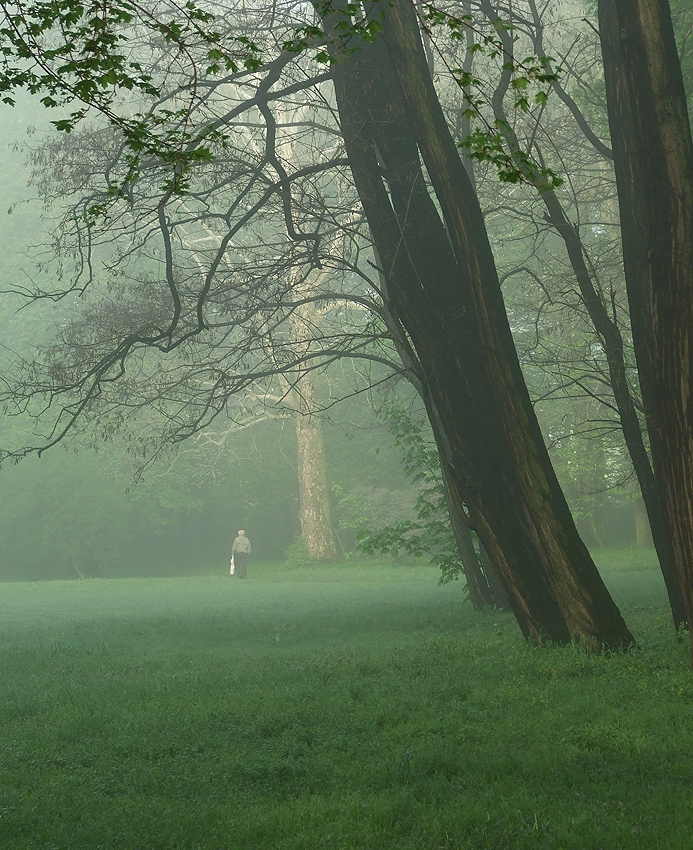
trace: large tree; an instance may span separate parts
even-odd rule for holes
[[[543,224],[548,223],[560,237],[577,285],[580,306],[590,321],[606,362],[606,378],[610,391],[607,402],[614,408],[642,495],[669,598],[675,627],[679,628],[686,619],[683,597],[676,573],[671,537],[663,519],[661,501],[651,465],[645,434],[637,409],[639,401],[630,379],[624,337],[627,330],[620,324],[614,296],[609,297],[602,286],[595,262],[578,227],[571,218],[556,188],[526,159],[525,148],[507,110],[507,94],[512,78],[512,62],[507,62],[490,99],[493,117],[502,130],[503,143],[526,182],[538,189],[537,196],[543,209]],[[557,79],[551,83],[567,107],[572,133],[579,129],[585,142],[603,163],[610,163],[613,158],[612,150],[598,138],[580,107]],[[515,35],[502,23],[501,8],[490,0],[480,0],[480,6],[489,21],[495,22],[496,34],[507,58],[514,59]],[[528,27],[536,54],[544,55],[544,22],[534,0],[529,0],[530,21],[516,11],[518,23]],[[529,146],[542,161],[546,161],[546,145],[539,137],[538,119],[529,133],[532,140]],[[601,182],[601,191],[608,191],[608,180]],[[571,173],[571,182],[575,183],[579,175]],[[564,321],[572,321],[564,315]]]
[[[412,341],[422,367],[426,387],[444,430],[452,481],[469,512],[470,520],[500,573],[511,604],[525,635],[559,641],[581,638],[596,645],[621,646],[632,640],[577,531],[550,463],[516,355],[481,210],[467,172],[451,137],[428,68],[413,5],[401,0],[388,7],[382,39],[335,65],[335,88],[351,168],[375,242],[381,270],[388,283],[387,296]],[[430,195],[421,166],[423,159],[435,194]]]
[[[663,519],[673,547],[677,578],[682,590],[689,628],[693,625],[693,328],[693,145],[682,75],[667,0],[599,0],[599,17],[609,118],[620,207],[624,263],[636,359],[651,446],[655,479],[661,500]]]
[[[377,300],[350,284],[346,291],[311,294],[310,299],[342,304],[332,312],[341,319],[344,302],[365,305],[387,325],[387,312],[396,317],[416,354],[421,383],[444,456],[447,480],[499,571],[523,632],[530,637],[565,642],[577,637],[596,647],[629,645],[631,637],[578,535],[548,457],[515,352],[483,217],[467,171],[447,127],[429,72],[413,5],[402,0],[388,9],[384,38],[347,61],[338,61],[333,72],[351,169],[376,244],[376,266],[387,284]],[[97,142],[92,149],[109,178],[124,167],[118,191],[129,195],[131,207],[107,224],[110,232],[124,235],[134,210],[143,210],[137,237],[121,253],[134,267],[134,312],[118,301],[63,336],[63,345],[40,380],[32,373],[17,397],[23,403],[62,393],[66,399],[56,423],[56,440],[84,413],[103,409],[103,398],[125,406],[139,380],[142,398],[175,409],[173,429],[179,437],[204,425],[225,409],[232,394],[276,371],[277,350],[286,372],[298,379],[308,363],[314,369],[340,355],[391,365],[393,352],[378,352],[378,341],[392,340],[392,332],[377,334],[365,327],[348,333],[334,323],[331,337],[322,332],[298,346],[284,330],[297,305],[289,284],[274,271],[252,265],[260,247],[282,222],[307,273],[323,266],[332,253],[324,248],[338,233],[358,244],[351,205],[341,211],[341,221],[310,210],[316,197],[334,196],[339,185],[324,175],[345,165],[338,154],[289,171],[277,152],[277,122],[268,105],[310,86],[301,70],[278,91],[273,89],[290,65],[284,54],[253,77],[244,72],[211,87],[195,105],[214,128],[231,127],[246,113],[248,125],[263,123],[266,135],[247,162],[239,158],[225,174],[223,156],[205,170],[183,201],[179,197],[178,160],[171,161],[174,177],[161,188],[160,172],[139,162],[135,183],[130,159],[121,160],[117,141],[104,152]],[[221,233],[218,247],[211,249],[206,272],[177,256],[206,216]],[[184,353],[197,370],[196,382],[177,360],[168,368],[161,354]],[[160,240],[159,258],[143,269],[137,260],[154,239]],[[92,236],[94,222],[104,206],[84,200]],[[238,234],[255,217],[263,222],[248,241]],[[228,97],[235,86],[246,89],[243,104]],[[209,212],[220,197],[229,199],[225,212]],[[294,215],[300,198],[307,213],[300,225]],[[191,122],[189,110],[178,119],[183,127]],[[84,157],[81,153],[74,173],[83,173]],[[420,156],[433,186],[427,186]],[[184,411],[178,399],[190,402]]]

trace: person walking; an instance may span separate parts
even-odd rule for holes
[[[235,539],[232,546],[232,554],[235,566],[235,575],[239,578],[246,579],[246,570],[248,557],[252,550],[251,544],[249,539],[245,534],[245,530],[239,530],[238,535]]]

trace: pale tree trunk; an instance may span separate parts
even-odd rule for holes
[[[598,548],[607,548],[607,540],[604,516],[604,490],[606,474],[606,463],[603,440],[599,435],[592,466],[591,473],[588,477],[588,487],[592,495],[593,504],[590,519],[591,530]]]
[[[337,543],[330,520],[329,497],[321,419],[314,415],[314,387],[312,373],[299,369],[292,384],[280,373],[280,379],[296,413],[295,422],[297,441],[297,473],[299,488],[299,517],[302,537],[309,556],[318,561],[331,562],[337,559]],[[300,344],[306,335],[302,331],[306,322],[313,324],[319,322],[318,311],[310,301],[296,307],[290,325],[293,341]],[[293,292],[296,300],[309,297],[315,281],[309,276],[301,284],[294,287]],[[290,157],[293,153],[290,146],[278,146],[285,156]],[[208,238],[219,239],[211,230],[207,230]]]
[[[299,492],[299,514],[302,538],[311,558],[323,562],[334,562],[337,558],[337,547],[330,519],[329,498],[322,427],[322,420],[314,414],[314,395],[313,378],[309,372],[302,376],[298,390],[294,395],[298,400],[298,408],[300,412],[296,417],[297,453]]]
[[[297,441],[297,470],[299,489],[299,516],[302,538],[310,558],[322,562],[334,562],[338,556],[337,540],[331,524],[322,421],[316,412],[315,373],[305,368],[297,367],[291,378],[281,377],[286,389],[286,396],[295,413],[295,422]],[[318,285],[328,272],[313,269],[308,275],[293,282],[292,299],[296,305],[289,322],[291,341],[299,349],[304,348],[306,339],[310,339],[320,321],[320,310],[311,298]],[[276,157],[290,161],[298,159],[292,140],[283,140],[276,143]],[[310,120],[306,107],[289,105],[282,115],[286,121]],[[290,238],[297,239],[298,235],[290,233],[293,228],[287,219],[286,224]],[[268,108],[260,106],[268,121],[271,117]]]
[[[682,77],[667,0],[599,0],[599,18],[608,111],[620,208],[624,266],[631,316],[632,334],[650,443],[654,476],[660,499],[663,525],[671,542],[676,577],[682,594],[688,628],[693,627],[693,146]]]
[[[312,559],[323,562],[334,562],[338,555],[337,542],[331,525],[322,420],[318,414],[315,387],[315,373],[310,370],[298,367],[290,379],[285,376],[281,378],[286,387],[286,396],[294,412],[297,441],[297,470],[299,489],[299,515],[302,537],[309,555]],[[319,311],[310,297],[318,282],[316,275],[320,277],[327,273],[323,271],[310,274],[292,287],[292,296],[296,305],[289,323],[292,342],[298,346],[303,346],[307,337],[306,327],[315,328],[320,322]]]
[[[589,527],[595,542],[597,548],[602,549],[607,548],[605,533],[605,528],[603,514],[603,507],[600,503],[595,505],[589,519]]]

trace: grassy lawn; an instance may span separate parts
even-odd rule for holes
[[[620,552],[598,557],[606,579],[640,644],[634,652],[614,657],[588,656],[577,648],[535,649],[524,644],[510,615],[473,614],[458,583],[438,587],[435,569],[364,564],[286,571],[279,565],[251,565],[246,583],[221,574],[170,579],[131,579],[0,585],[0,849],[5,850],[314,850],[416,850],[504,848],[559,850],[689,849],[693,844],[693,681],[686,646],[675,642],[652,552]]]

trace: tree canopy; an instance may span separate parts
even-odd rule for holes
[[[35,184],[55,215],[54,248],[62,273],[48,263],[49,284],[34,283],[20,293],[29,301],[80,299],[39,357],[23,354],[3,378],[6,409],[40,420],[43,437],[5,448],[6,459],[41,451],[86,427],[106,438],[144,414],[150,426],[147,452],[188,439],[227,419],[237,425],[268,413],[309,421],[345,397],[408,380],[422,399],[437,444],[450,517],[477,532],[526,636],[620,646],[632,641],[579,536],[544,442],[557,446],[577,430],[623,435],[625,480],[633,467],[643,494],[677,626],[686,621],[691,593],[662,500],[670,475],[647,439],[661,427],[646,390],[641,402],[633,350],[643,375],[639,324],[630,325],[634,295],[623,291],[613,161],[621,210],[638,217],[619,176],[625,155],[643,163],[643,151],[623,152],[615,128],[632,106],[606,74],[606,96],[596,21],[576,6],[542,7],[532,0],[510,8],[484,0],[451,8],[399,2],[351,4],[225,6],[222,15],[192,3],[178,6],[6,4],[2,88],[9,103],[18,88],[34,92],[51,109],[64,110],[54,123],[61,132],[33,152]],[[573,397],[592,400],[540,430],[533,401],[553,410]],[[687,66],[686,12],[673,9],[680,28],[680,61],[671,35],[667,56],[674,76]],[[607,19],[620,3],[600,2],[602,43]],[[685,503],[689,476],[683,475],[675,502]],[[687,115],[675,133],[686,151]],[[679,115],[685,115],[685,94],[679,81]],[[657,5],[673,34],[667,3]],[[625,241],[626,280],[634,276]],[[635,72],[623,65],[616,70],[632,82]],[[334,378],[336,365],[348,363],[344,378]],[[665,355],[650,353],[655,370]],[[684,437],[670,439],[669,456]]]

